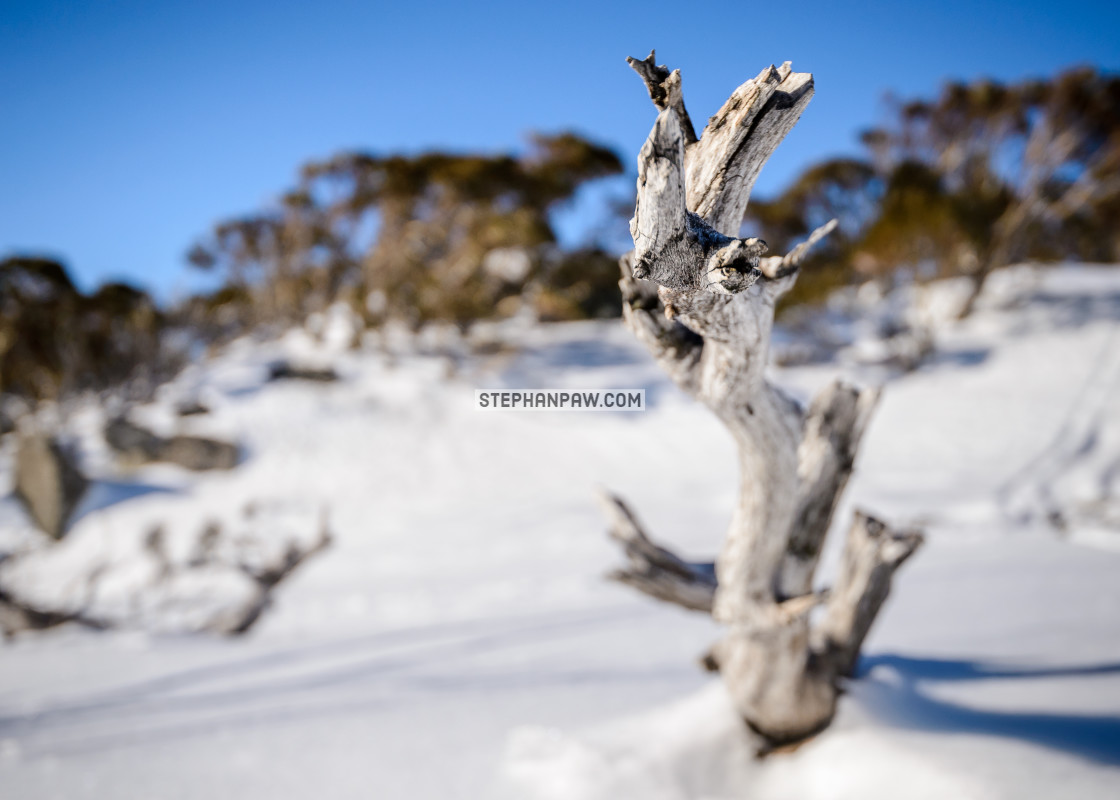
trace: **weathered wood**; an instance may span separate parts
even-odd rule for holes
[[[762,166],[797,120],[813,93],[812,75],[793,72],[789,64],[768,68],[738,88],[696,141],[684,109],[679,73],[654,64],[653,53],[646,60],[628,60],[642,77],[660,113],[639,156],[637,203],[631,227],[636,249],[621,260],[624,321],[676,384],[719,416],[738,446],[739,493],[725,543],[714,565],[684,560],[649,539],[624,501],[609,496],[603,504],[631,564],[611,576],[657,598],[708,613],[729,627],[704,662],[719,669],[741,716],[768,746],[805,738],[828,724],[835,711],[839,679],[852,671],[859,648],[887,594],[893,572],[921,542],[920,534],[896,534],[866,515],[858,515],[850,533],[843,568],[832,594],[813,593],[814,572],[836,507],[850,475],[878,393],[837,382],[824,390],[806,411],[765,378],[775,301],[793,285],[807,251],[836,226],[830,221],[785,256],[763,257],[765,243],[755,238],[737,238],[751,190]],[[809,611],[827,598],[827,610],[820,627],[811,626]]]
[[[781,594],[788,597],[801,595],[811,591],[814,571],[837,504],[851,474],[860,441],[879,397],[879,391],[862,389],[837,381],[818,395],[806,413],[803,435],[798,454],[798,505],[786,551],[779,584]]]
[[[793,72],[789,61],[776,68],[771,66],[740,86],[717,113],[710,119],[688,164],[688,208],[702,217],[716,230],[728,235],[736,235],[742,223],[752,188],[763,166],[798,120],[815,91],[811,74]]]
[[[625,323],[677,385],[690,396],[695,396],[699,389],[699,366],[704,343],[703,337],[671,318],[660,298],[657,285],[651,282],[635,279],[632,275],[633,252],[624,255],[619,261],[623,275],[619,283],[623,299],[623,316]]]
[[[893,574],[924,542],[923,534],[915,530],[895,531],[882,522],[862,512],[856,512],[846,540],[838,578],[829,596],[824,619],[814,631],[815,648],[836,675],[849,676],[854,673],[862,644],[890,591]]]
[[[608,576],[613,580],[629,585],[657,599],[677,604],[691,610],[711,612],[716,586],[714,564],[688,562],[650,540],[629,508],[620,498],[604,492],[600,496],[600,503],[611,524],[610,535],[622,544],[630,563],[627,568],[614,571]]]
[[[784,257],[772,256],[760,260],[759,268],[766,280],[763,285],[776,299],[793,287],[801,264],[813,246],[835,229],[838,223],[838,219],[833,219],[812,232],[807,240],[799,244]]]
[[[651,99],[657,108],[661,110],[672,109],[676,115],[687,144],[695,143],[697,139],[694,127],[685,109],[681,84],[680,70],[669,71],[664,65],[657,65],[655,59],[655,51],[651,50],[650,54],[642,61],[629,56],[626,61],[642,78],[645,83]]]
[[[641,152],[638,171],[638,200],[630,228],[635,244],[634,276],[638,278],[650,278],[662,286],[676,290],[693,291],[706,288],[721,294],[735,294],[749,288],[761,275],[757,268],[760,257],[765,250],[765,243],[757,239],[735,239],[714,229],[702,218],[687,209],[684,182],[685,140],[677,115],[671,110],[665,110],[658,116],[654,129]]]

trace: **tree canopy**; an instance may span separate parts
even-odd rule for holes
[[[804,281],[800,299],[847,279],[886,274],[904,266],[929,275],[970,274],[978,290],[991,269],[1025,260],[1115,261],[1120,255],[1120,76],[1085,67],[1067,70],[1049,80],[1034,79],[1005,84],[989,80],[949,83],[935,99],[891,103],[889,123],[863,133],[866,159],[829,161],[809,168],[788,190],[769,202],[752,201],[747,223],[761,228],[761,235],[782,245],[813,228],[822,214],[832,213],[841,220],[841,236],[813,257],[824,266],[818,281]]]
[[[353,298],[372,323],[390,317],[414,326],[436,320],[468,325],[475,320],[514,312],[525,298],[545,315],[564,318],[617,312],[616,271],[604,253],[560,253],[549,214],[590,180],[618,173],[623,169],[615,153],[569,132],[553,136],[534,135],[529,150],[520,156],[429,153],[412,156],[345,153],[303,166],[298,186],[284,196],[278,209],[218,224],[209,238],[193,247],[189,260],[198,267],[224,270],[229,282],[249,288],[259,315],[267,317],[295,317],[344,294]]]

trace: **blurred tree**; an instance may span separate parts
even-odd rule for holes
[[[84,390],[102,390],[132,383],[126,389],[142,392],[150,389],[165,371],[174,369],[174,361],[163,349],[164,318],[146,293],[121,283],[107,284],[88,297],[76,289],[62,264],[50,259],[31,257],[11,257],[0,261],[0,393],[20,396],[32,401],[57,400]]]
[[[242,328],[251,328],[264,321],[291,322],[329,302],[342,277],[353,262],[345,257],[345,242],[338,239],[326,213],[314,203],[307,193],[301,190],[291,192],[282,197],[280,209],[218,223],[206,243],[196,243],[188,253],[188,261],[196,267],[206,270],[222,269],[226,285],[212,297],[218,308],[236,307]],[[205,300],[189,304],[196,314],[212,306]]]
[[[972,292],[961,313],[968,314],[992,269],[1026,259],[1120,261],[1120,76],[1077,67],[1048,80],[1030,80],[1007,85],[987,80],[947,85],[936,100],[893,103],[891,123],[863,134],[869,161],[834,159],[810,168],[773,201],[752,200],[745,223],[775,250],[785,250],[832,215],[840,220],[839,231],[810,257],[813,263],[788,303],[819,299],[836,286],[864,277],[890,274],[899,267],[911,268],[922,276],[969,275],[973,280]]]
[[[748,207],[744,230],[766,241],[771,252],[787,252],[817,228],[834,218],[840,220],[837,229],[814,249],[806,259],[805,275],[783,300],[786,305],[822,300],[831,290],[853,281],[852,250],[878,215],[884,182],[870,163],[854,159],[833,159],[811,167],[801,174],[793,184],[773,201],[753,199]]]
[[[431,153],[410,157],[348,153],[303,167],[300,186],[286,196],[276,212],[218,224],[210,238],[194,247],[188,257],[198,268],[223,269],[229,283],[243,288],[259,318],[291,320],[342,296],[352,299],[371,323],[394,318],[415,327],[430,321],[449,321],[464,327],[478,319],[511,314],[527,300],[546,318],[568,318],[618,312],[617,271],[612,259],[596,251],[561,253],[556,246],[549,213],[588,180],[621,172],[621,164],[614,152],[569,133],[555,136],[534,136],[530,150],[522,157]]]
[[[903,161],[891,170],[877,215],[865,231],[853,254],[853,266],[858,273],[867,276],[879,275],[898,267],[916,267],[921,277],[936,277],[956,274],[962,271],[975,275],[980,253],[990,246],[991,232],[996,221],[1009,204],[1008,192],[997,185],[985,190],[948,190],[944,177],[932,167],[919,161]]]
[[[895,195],[888,191],[883,212],[868,248],[873,256],[886,256],[922,226],[929,255],[945,270],[970,274],[975,284],[964,314],[969,312],[990,270],[1026,259],[1117,259],[1117,206],[1120,199],[1120,77],[1088,68],[1075,68],[1048,80],[1030,80],[1008,85],[986,80],[968,84],[951,82],[933,102],[918,101],[897,105],[895,125],[869,132],[864,139],[876,157],[881,170],[894,174]]]

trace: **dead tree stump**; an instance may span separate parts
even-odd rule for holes
[[[631,564],[613,577],[659,599],[712,614],[728,627],[726,636],[714,646],[707,662],[718,668],[743,720],[762,738],[762,749],[802,739],[826,727],[834,716],[840,680],[853,672],[862,642],[889,591],[893,572],[923,542],[920,532],[897,532],[866,514],[857,513],[849,531],[840,572],[831,592],[813,592],[814,573],[835,509],[852,470],[858,446],[877,400],[877,392],[836,381],[804,408],[765,378],[775,303],[795,283],[800,263],[810,247],[834,228],[835,220],[823,226],[786,256],[765,257],[765,241],[738,236],[751,189],[762,166],[797,121],[813,94],[812,75],[793,72],[789,63],[766,69],[740,86],[697,137],[684,106],[679,72],[655,64],[653,52],[644,60],[629,59],[660,112],[638,159],[637,206],[630,226],[636,249],[622,258],[624,321],[680,388],[715,412],[738,444],[739,496],[724,546],[714,564],[687,562],[650,540],[623,500],[605,497],[614,537],[623,543]],[[811,625],[811,609],[825,605],[820,621]]]

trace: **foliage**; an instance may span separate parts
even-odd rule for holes
[[[0,261],[0,393],[19,395],[34,401],[59,399],[71,393],[88,389],[98,390],[130,383],[150,385],[161,370],[172,368],[172,360],[165,357],[161,339],[166,320],[146,293],[118,282],[104,285],[92,295],[84,295],[76,289],[62,265],[52,260],[32,257],[13,257]]]
[[[824,270],[807,269],[798,300],[818,295],[836,283],[883,275],[905,266],[925,276],[967,274],[974,279],[973,300],[991,269],[1024,260],[1079,259],[1089,261],[1120,260],[1120,76],[1078,67],[1050,79],[1004,84],[988,80],[948,84],[935,100],[894,103],[891,124],[865,132],[862,138],[869,154],[866,161],[833,160],[811,168],[774,201],[752,203],[747,222],[781,250],[829,213],[841,219],[841,232],[829,250],[816,253],[813,260]]]
[[[229,285],[241,287],[257,319],[295,319],[340,297],[349,297],[371,324],[394,318],[415,327],[431,321],[450,321],[466,328],[472,321],[514,312],[525,298],[542,300],[545,315],[580,316],[601,312],[604,287],[616,283],[615,266],[605,268],[602,254],[559,254],[548,215],[587,181],[622,171],[620,162],[613,152],[573,135],[533,136],[531,149],[523,156],[428,153],[410,157],[347,153],[303,166],[299,186],[287,194],[278,210],[219,224],[207,241],[195,245],[189,259],[198,267],[223,270]]]
[[[296,186],[273,208],[220,223],[187,254],[192,265],[221,275],[221,287],[161,312],[146,294],[123,284],[108,284],[89,296],[77,291],[62,265],[49,259],[16,256],[0,262],[0,392],[36,401],[114,387],[140,392],[176,369],[168,334],[180,330],[188,342],[223,340],[260,327],[292,324],[338,300],[350,302],[371,326],[395,319],[416,328],[434,320],[461,325],[527,311],[546,321],[617,315],[620,306],[615,259],[596,248],[567,252],[558,247],[550,217],[587,182],[622,171],[616,154],[573,133],[534,137],[522,155],[425,153],[412,156],[347,153],[303,166]],[[887,278],[901,267],[921,277],[970,275],[977,295],[991,269],[1020,260],[1120,261],[1120,76],[1078,67],[1048,79],[1004,84],[989,80],[949,83],[935,99],[892,104],[890,123],[862,135],[866,158],[834,158],[810,167],[780,196],[752,201],[744,227],[783,253],[830,217],[841,220],[838,230],[813,251],[787,304],[821,300],[835,287],[870,278]]]

